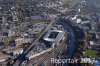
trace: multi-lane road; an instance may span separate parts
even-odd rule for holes
[[[59,23],[63,25],[63,26],[69,33],[68,37],[67,35],[68,40],[67,38],[68,44],[68,46],[66,52],[66,56],[65,54],[66,58],[63,59],[71,59],[75,51],[76,45],[76,44],[75,40],[76,42],[75,38],[76,40],[75,36],[74,31],[73,33],[72,27],[69,26],[67,20],[62,20],[62,19],[58,21]],[[68,66],[69,63],[65,63],[64,66]],[[67,44],[67,43],[66,42],[66,44]]]

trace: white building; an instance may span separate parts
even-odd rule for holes
[[[11,30],[8,31],[8,36],[11,37],[9,36],[14,36],[15,34],[15,32]]]
[[[76,21],[77,23],[81,23],[81,19],[77,19]]]
[[[23,53],[23,49],[21,48],[18,49],[14,51],[13,50],[13,55],[18,55]]]

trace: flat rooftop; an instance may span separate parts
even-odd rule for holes
[[[0,54],[0,59],[7,59],[12,57],[9,55],[4,54]]]

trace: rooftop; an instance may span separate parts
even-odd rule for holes
[[[58,44],[64,35],[64,32],[60,30],[49,30],[45,36],[44,35],[43,39],[50,42],[54,42]]]
[[[4,54],[0,54],[0,59],[7,59],[12,57],[9,55]]]

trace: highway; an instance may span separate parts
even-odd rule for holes
[[[68,40],[66,41],[70,41],[69,42],[66,52],[66,57],[68,57],[64,59],[71,59],[75,51],[76,46],[75,42],[76,44],[75,40],[76,42],[75,37],[75,35],[72,29],[68,24],[67,26],[67,19],[66,21],[60,20],[58,22],[63,25],[64,28],[70,33],[68,37]],[[67,63],[62,66],[68,66],[69,63]]]
[[[24,59],[25,57],[28,53],[33,47],[36,43],[42,36],[47,30],[49,30],[53,23],[53,21],[50,22],[50,23],[39,36],[27,49],[17,60],[13,65],[14,66],[20,66],[23,61],[22,62],[23,57]]]

